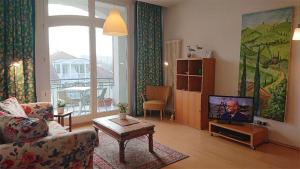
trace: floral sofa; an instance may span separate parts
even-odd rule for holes
[[[74,169],[93,168],[93,156],[94,148],[96,145],[96,134],[94,130],[85,130],[81,131],[67,132],[63,127],[53,120],[53,108],[51,104],[47,103],[33,103],[29,104],[23,104],[22,107],[27,116],[46,120],[48,127],[47,131],[47,136],[33,139],[28,139],[25,141],[0,144],[0,169],[41,169],[45,168],[54,169],[68,168]],[[14,134],[14,128],[8,131],[8,134]],[[1,113],[0,115],[0,121],[1,119]]]

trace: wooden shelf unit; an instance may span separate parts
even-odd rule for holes
[[[228,139],[244,144],[250,146],[254,151],[256,147],[257,146],[268,141],[268,129],[265,127],[258,126],[251,124],[245,124],[239,125],[227,124],[219,123],[216,121],[210,121],[209,124],[209,131],[211,135],[215,135]]]
[[[214,94],[215,68],[215,58],[191,58],[187,59],[177,59],[176,86],[176,96],[175,100],[176,108],[175,117],[177,122],[188,125],[195,128],[200,129],[208,129],[208,96]]]

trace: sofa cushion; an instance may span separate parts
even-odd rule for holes
[[[35,103],[21,104],[21,105],[25,113],[26,113],[28,117],[32,117],[42,119],[44,119],[48,121],[52,121],[53,119],[53,107],[51,103],[45,102],[37,102],[39,103]]]
[[[10,114],[14,116],[24,117],[28,117],[27,116],[20,104],[18,102],[16,98],[12,97],[10,98],[5,100],[1,102],[0,103],[0,111]]]
[[[42,119],[34,118],[22,117],[18,116],[14,116],[6,114],[2,114],[0,117],[0,131],[3,143],[20,142],[29,141],[35,139],[49,135],[48,134],[48,126],[46,121]]]
[[[49,130],[48,135],[50,136],[54,136],[63,134],[68,133],[65,129],[65,128],[61,126],[58,122],[54,121],[48,121],[47,124],[48,122]]]

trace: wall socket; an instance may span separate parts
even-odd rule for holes
[[[267,126],[268,125],[267,122],[262,121],[258,120],[257,121],[256,119],[255,124],[260,125]]]

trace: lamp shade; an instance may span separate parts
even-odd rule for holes
[[[104,23],[103,28],[103,33],[104,35],[119,36],[124,36],[128,35],[128,32],[126,24],[121,16],[119,11],[116,9],[112,9],[109,13],[109,14]]]
[[[299,27],[295,29],[293,37],[293,40],[300,40],[300,27]]]

